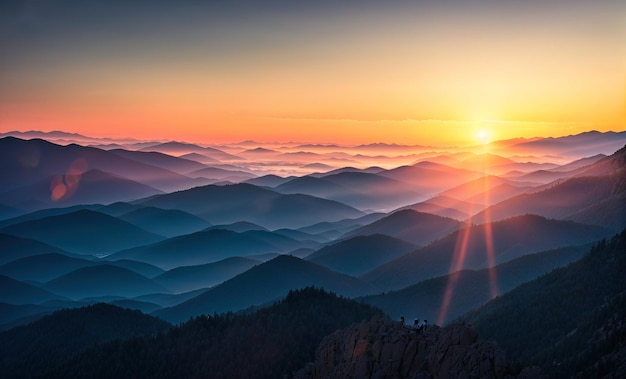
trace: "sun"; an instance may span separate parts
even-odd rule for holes
[[[476,138],[480,143],[484,144],[488,144],[489,142],[490,136],[488,131],[484,129],[479,129],[476,133]]]

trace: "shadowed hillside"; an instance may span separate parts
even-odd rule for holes
[[[551,377],[620,377],[626,370],[626,358],[624,342],[626,335],[626,326],[623,321],[626,317],[626,282],[623,277],[626,270],[626,230],[612,239],[595,245],[588,255],[566,267],[561,268],[523,285],[465,316],[485,338],[496,340],[505,350],[521,364],[533,363],[541,365]]]
[[[171,326],[163,321],[137,311],[133,311],[106,304],[102,303],[82,308],[58,311],[29,325],[16,328],[0,334],[0,345],[11,349],[4,349],[0,357],[0,369],[2,377],[29,377],[43,374],[67,360],[80,351],[98,344],[117,339],[143,335],[152,335],[158,332],[166,330]]]
[[[324,336],[338,329],[370,318],[379,312],[375,308],[336,296],[321,290],[308,288],[289,292],[284,300],[250,314],[238,314],[216,315],[193,319],[168,332],[152,337],[137,338],[105,344],[86,351],[48,374],[51,378],[98,377],[113,377],[117,378],[148,377],[178,378],[185,377],[248,378],[278,378],[288,376],[314,358],[316,348]]]

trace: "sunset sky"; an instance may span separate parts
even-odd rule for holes
[[[626,3],[617,0],[601,1],[489,1],[485,0],[431,1],[330,1],[152,1],[34,0],[30,1],[0,1],[0,132],[15,130],[63,130],[98,137],[128,137],[209,142],[231,142],[243,140],[353,143],[388,142],[432,145],[465,144],[516,137],[559,136],[593,130],[625,130]]]

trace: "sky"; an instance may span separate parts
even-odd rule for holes
[[[353,144],[377,142],[431,145],[460,145],[514,137],[561,136],[590,130],[625,131],[626,39],[626,4],[622,1],[535,0],[351,1],[330,0],[310,1],[188,1],[0,0],[0,131],[61,130],[97,137],[125,137],[220,143],[244,140],[317,142]]]

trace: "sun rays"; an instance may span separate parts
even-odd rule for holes
[[[499,294],[495,254],[494,240],[491,220],[491,216],[489,206],[484,211],[484,224],[477,226],[473,226],[471,216],[474,212],[474,205],[470,204],[467,211],[468,217],[465,228],[457,232],[457,240],[450,265],[449,274],[437,320],[437,324],[442,325],[446,320],[449,308],[457,286],[460,274],[460,270],[462,270],[467,259],[469,242],[473,232],[479,233],[484,236],[484,250],[488,271],[490,299],[495,297]],[[483,191],[483,203],[487,205],[491,204],[489,180],[485,179],[483,182],[484,186]],[[485,159],[481,171],[485,176],[488,175],[488,166]]]

